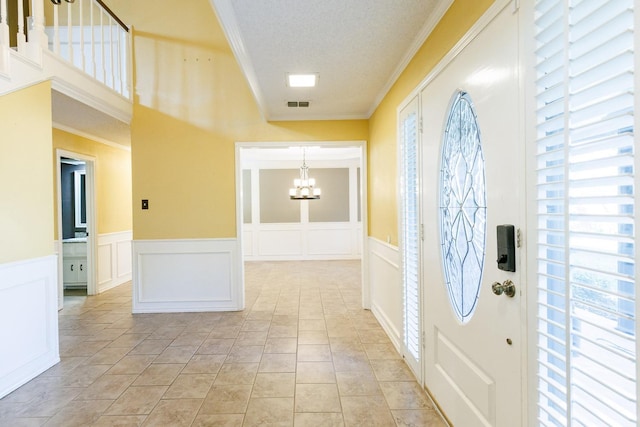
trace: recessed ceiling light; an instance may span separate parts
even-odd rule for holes
[[[287,81],[289,87],[315,87],[317,82],[317,78],[318,78],[317,74],[287,74]]]

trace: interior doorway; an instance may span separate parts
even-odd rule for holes
[[[362,304],[364,308],[370,308],[370,298],[366,278],[366,263],[363,257],[365,252],[367,223],[366,210],[366,141],[338,141],[330,142],[236,143],[236,211],[237,231],[242,261],[271,261],[353,259],[362,260]],[[313,178],[321,191],[320,201],[312,197],[298,200],[290,194],[295,191],[295,180],[304,181],[301,176],[304,165],[308,166],[309,178]]]
[[[70,294],[83,294],[92,295],[96,294],[95,242],[96,230],[95,195],[95,158],[59,149],[56,151],[57,211],[57,221],[58,277],[58,307],[63,310],[65,293]]]

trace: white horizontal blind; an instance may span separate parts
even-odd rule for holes
[[[419,371],[420,351],[420,314],[419,295],[420,273],[419,254],[419,225],[418,192],[419,188],[418,171],[418,120],[417,99],[405,108],[400,116],[401,160],[401,237],[404,314],[404,345],[409,357],[408,362],[415,371]]]
[[[538,289],[537,310],[538,422],[544,426],[636,426],[637,420],[635,249],[634,122],[634,0],[536,0],[537,146]]]

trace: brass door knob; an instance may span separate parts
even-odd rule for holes
[[[495,295],[500,295],[504,294],[509,297],[514,297],[516,292],[515,286],[511,280],[507,279],[503,283],[495,282],[492,285],[492,290]]]

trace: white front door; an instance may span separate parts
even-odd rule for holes
[[[421,91],[423,166],[423,213],[425,232],[423,263],[424,278],[425,384],[444,413],[455,426],[516,426],[522,424],[524,379],[526,372],[523,363],[526,335],[522,332],[525,316],[523,299],[524,253],[517,243],[518,229],[524,225],[524,183],[523,139],[519,124],[520,114],[518,60],[518,14],[508,5],[456,56]],[[514,225],[515,273],[498,268],[497,229],[499,225]],[[509,279],[515,286],[515,296],[496,295],[492,289],[493,283],[504,284]]]

